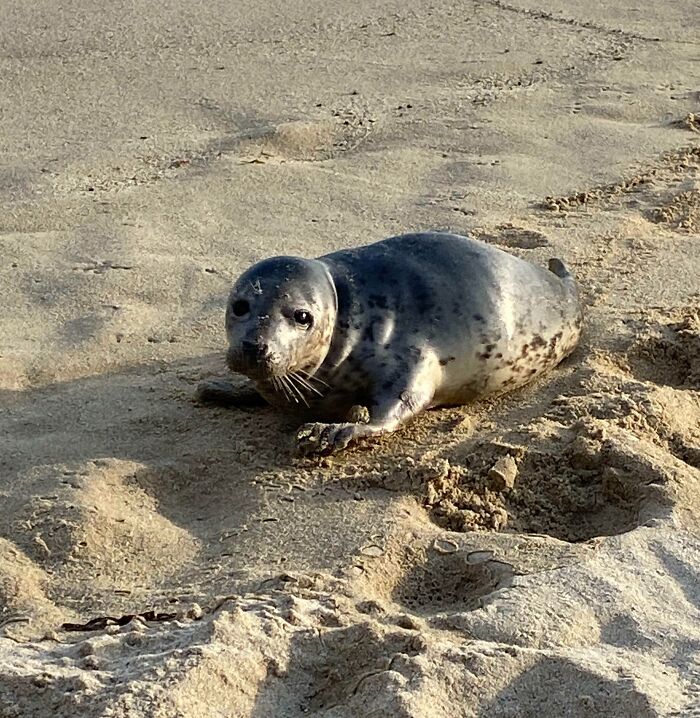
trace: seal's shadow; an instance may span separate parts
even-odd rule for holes
[[[0,435],[7,438],[0,460],[0,487],[7,518],[0,527],[0,534],[51,576],[49,592],[56,603],[74,605],[91,598],[87,611],[95,611],[96,576],[104,592],[104,610],[144,610],[143,605],[115,598],[145,584],[152,593],[182,595],[186,587],[208,595],[244,590],[251,583],[286,570],[338,570],[382,520],[385,512],[368,497],[361,502],[370,519],[355,521],[347,516],[346,504],[354,498],[344,487],[319,492],[312,468],[295,469],[292,442],[297,421],[268,408],[245,411],[197,405],[192,395],[198,381],[218,372],[222,357],[206,356],[166,365],[151,364],[21,392],[5,391],[0,394]]]
[[[152,596],[178,597],[195,593],[201,602],[216,594],[246,591],[280,572],[309,571],[336,572],[347,567],[372,536],[387,532],[393,505],[412,489],[389,491],[382,485],[353,480],[351,474],[367,461],[392,467],[399,453],[416,454],[437,442],[449,441],[435,426],[450,419],[450,412],[433,412],[416,422],[416,430],[406,429],[371,446],[363,445],[327,465],[294,459],[292,441],[299,420],[268,408],[237,410],[198,405],[192,396],[199,380],[223,374],[220,355],[207,355],[169,364],[150,364],[21,392],[0,393],[0,435],[9,438],[0,459],[0,487],[7,518],[0,526],[0,536],[50,575],[48,591],[55,604],[77,608],[86,619],[103,609],[106,613],[137,612],[153,607]],[[550,384],[546,390],[531,390],[508,402],[512,409],[531,414],[558,389]],[[488,412],[489,407],[476,405],[466,410]]]

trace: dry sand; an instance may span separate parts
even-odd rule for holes
[[[119,718],[358,717],[699,716],[700,700],[700,13],[696,2],[550,2],[544,10],[529,0],[465,2],[163,2],[101,3],[4,0],[0,26],[0,441],[0,716]],[[191,399],[197,380],[223,373],[222,311],[231,280],[252,261],[279,251],[309,256],[427,227],[471,233],[537,263],[559,254],[576,270],[588,307],[582,347],[545,381],[502,400],[428,414],[397,435],[323,462],[294,460],[290,442],[295,423],[271,411],[251,413],[200,408]],[[89,632],[65,632],[61,624],[150,612],[158,614]]]

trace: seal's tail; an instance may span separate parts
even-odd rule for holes
[[[556,258],[550,258],[548,264],[548,269],[557,276],[562,279],[572,278],[573,276],[570,272],[566,266],[560,259]]]
[[[566,300],[564,306],[567,308],[562,310],[567,314],[573,339],[566,353],[571,353],[578,342],[580,336],[584,313],[577,283],[575,278],[561,259],[557,258],[550,258],[548,264],[548,269],[560,279],[564,289]],[[566,315],[562,314],[563,319]]]

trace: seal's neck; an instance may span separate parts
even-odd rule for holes
[[[316,260],[321,265],[324,277],[327,283],[328,303],[323,315],[319,320],[317,328],[319,333],[317,351],[311,364],[303,368],[305,371],[312,375],[320,369],[325,362],[332,345],[336,330],[336,324],[339,308],[339,298],[335,279],[329,267],[322,261]]]
[[[337,368],[345,361],[352,349],[350,317],[357,308],[353,288],[352,276],[348,268],[339,263],[334,262],[329,265],[321,259],[325,267],[333,291],[335,307],[332,326],[323,360],[316,367],[322,373],[327,372],[332,375]]]

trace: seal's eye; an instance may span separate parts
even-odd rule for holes
[[[307,328],[311,326],[313,322],[313,318],[310,312],[303,310],[297,310],[294,314],[294,319],[296,323]]]
[[[231,309],[233,314],[237,317],[241,317],[249,313],[250,307],[248,301],[244,300],[236,300],[232,305]]]

